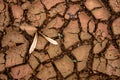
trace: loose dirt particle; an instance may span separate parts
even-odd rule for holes
[[[74,65],[72,61],[69,57],[65,55],[63,58],[58,60],[54,62],[57,68],[61,73],[63,77],[65,77],[72,73],[73,71]]]
[[[115,35],[120,35],[120,24],[119,26],[120,21],[120,17],[119,17],[113,21],[112,26],[112,30]]]
[[[51,63],[49,63],[45,65],[40,65],[38,69],[39,72],[37,73],[36,77],[42,80],[47,80],[56,76],[56,73]]]
[[[24,77],[32,73],[32,70],[28,64],[24,64],[26,65],[15,66],[17,67],[12,68],[10,73],[14,79],[19,79]]]

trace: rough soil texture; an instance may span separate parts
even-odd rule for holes
[[[0,0],[0,80],[120,80],[120,0]],[[42,36],[38,33],[38,41],[35,49],[30,55],[29,52],[30,46],[34,38],[34,34],[37,32],[41,32],[47,36],[57,41],[59,45],[54,45],[50,43]]]

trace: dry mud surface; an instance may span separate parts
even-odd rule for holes
[[[120,0],[0,0],[0,80],[120,80]],[[29,50],[34,38],[35,33],[38,33],[41,32],[45,35],[57,41],[59,45],[54,45],[48,42],[42,35],[38,34],[38,40],[34,50],[30,55]]]

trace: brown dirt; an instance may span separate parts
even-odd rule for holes
[[[120,0],[0,0],[0,80],[120,80]],[[29,50],[34,38],[34,34],[37,33],[41,32],[47,36],[57,41],[59,45],[54,45],[50,43],[40,34],[38,34],[38,41],[36,45],[35,50],[29,55]]]

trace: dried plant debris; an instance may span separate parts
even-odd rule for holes
[[[120,80],[120,0],[0,0],[0,80]]]
[[[29,54],[31,54],[34,50],[36,47],[38,39],[38,35],[37,32],[36,32],[32,43],[29,50]],[[46,40],[55,45],[58,45],[58,42],[48,37],[41,33],[40,33]]]
[[[41,33],[40,33],[46,40],[55,45],[58,45],[58,42],[48,37]]]
[[[29,54],[31,54],[34,50],[37,44],[38,35],[37,32],[36,32],[32,43],[29,50]]]

